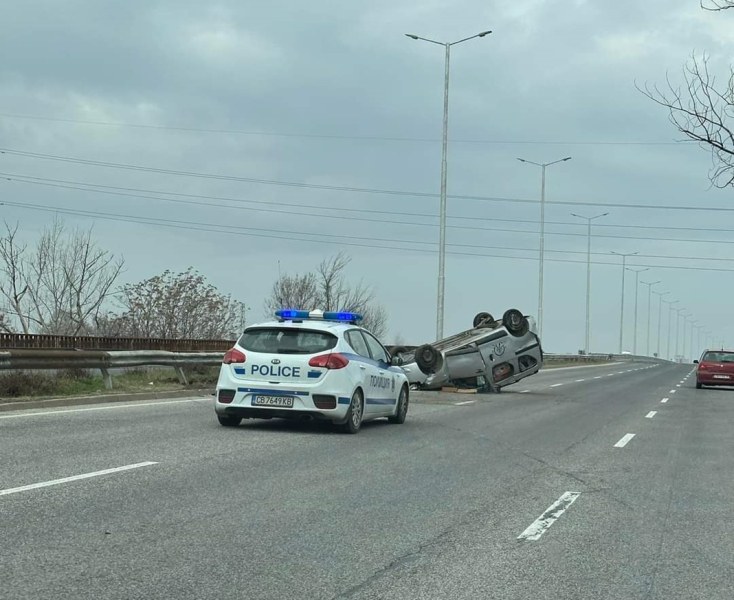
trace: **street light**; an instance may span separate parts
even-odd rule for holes
[[[666,355],[669,361],[672,358],[671,353],[672,327],[672,314],[674,311],[674,305],[679,303],[679,300],[674,301],[662,301],[668,304],[668,329],[667,342]]]
[[[634,323],[633,355],[637,355],[637,340],[638,336],[637,332],[638,316],[638,298],[639,278],[639,274],[649,270],[648,268],[636,269],[628,268],[629,271],[636,273],[635,296]]]
[[[657,347],[657,358],[661,358],[661,346],[660,348],[661,340],[661,329],[662,311],[662,307],[663,297],[670,294],[670,292],[662,292],[652,291],[659,297],[658,320]]]
[[[682,311],[687,311],[687,309],[683,308],[676,309],[677,314],[676,323],[676,338],[675,351],[675,355],[674,360],[679,356],[679,343],[680,323],[681,317],[687,317],[691,315],[690,313],[687,315],[682,315]]]
[[[539,254],[539,270],[538,293],[538,308],[537,315],[538,319],[537,323],[538,327],[538,331],[541,339],[543,338],[543,294],[544,262],[544,237],[545,215],[545,193],[546,167],[559,163],[571,160],[571,156],[546,163],[539,163],[521,158],[516,159],[522,162],[541,167],[542,174],[541,179],[540,233]]]
[[[437,299],[436,339],[443,339],[444,313],[446,233],[446,210],[448,123],[449,80],[450,64],[450,47],[477,38],[483,37],[491,33],[491,31],[484,31],[472,36],[450,43],[441,42],[411,34],[404,34],[410,39],[423,41],[445,47],[445,70],[442,151],[440,201],[439,263]]]
[[[693,339],[693,330],[695,325],[698,321],[692,320],[688,321],[691,315],[685,319],[684,326],[684,330],[683,349],[682,353],[684,362],[687,362],[686,341],[686,327],[689,323],[691,325],[690,338],[690,349],[692,353]]]
[[[625,289],[625,284],[626,258],[629,256],[633,256],[638,254],[638,252],[628,253],[620,253],[611,251],[611,254],[623,257],[622,258],[622,275],[621,298],[620,323],[619,344],[619,353],[621,354],[623,350],[624,313],[624,303],[625,297],[624,293]]]
[[[648,304],[647,327],[646,355],[650,357],[650,327],[651,307],[651,303],[652,287],[662,282],[659,280],[655,282],[640,282],[644,285],[648,285]]]
[[[571,213],[573,216],[587,221],[587,275],[586,298],[586,317],[585,340],[585,354],[589,354],[590,334],[590,286],[591,264],[591,224],[593,220],[603,217],[610,213],[606,212],[601,214],[590,217],[583,216],[575,213]]]

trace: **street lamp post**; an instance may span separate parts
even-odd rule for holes
[[[676,336],[675,353],[674,360],[679,356],[679,343],[680,325],[681,317],[686,317],[691,315],[690,314],[686,315],[681,314],[688,309],[682,308],[675,309],[677,313],[676,324]]]
[[[571,156],[546,163],[539,163],[521,158],[517,158],[521,162],[541,167],[541,191],[540,214],[539,262],[538,289],[538,300],[537,321],[539,336],[543,340],[543,300],[544,278],[544,237],[545,215],[545,194],[546,168],[552,165],[570,160]]]
[[[587,274],[586,297],[586,316],[585,339],[585,354],[589,354],[590,338],[590,291],[591,269],[591,225],[593,220],[603,217],[610,213],[606,212],[601,214],[590,217],[579,215],[575,213],[571,213],[573,216],[587,221]]]
[[[657,295],[659,298],[658,323],[657,344],[657,358],[661,358],[661,329],[662,311],[662,307],[663,297],[671,293],[669,292],[658,292],[654,291],[653,293]]]
[[[672,314],[674,311],[674,305],[680,302],[676,300],[674,301],[664,301],[668,306],[668,329],[667,342],[666,355],[669,361],[672,359],[671,351],[672,329]]]
[[[692,360],[693,352],[693,343],[694,329],[696,328],[698,321],[695,321],[695,320],[690,322],[691,327],[690,332],[690,343],[689,350],[691,354],[691,358]],[[684,355],[685,357],[685,353],[684,351]]]
[[[640,282],[648,286],[648,304],[647,325],[646,348],[646,355],[650,357],[650,329],[651,307],[652,287],[662,282],[660,280],[653,282]]]
[[[441,168],[440,205],[439,215],[440,219],[438,285],[437,296],[436,339],[443,339],[444,319],[445,273],[446,234],[446,205],[447,183],[447,164],[449,89],[450,57],[450,51],[451,47],[475,38],[483,37],[491,33],[491,31],[484,31],[472,36],[450,43],[441,42],[411,34],[404,34],[410,39],[423,41],[445,47],[444,109],[443,114],[442,155]]]
[[[623,342],[624,320],[625,281],[626,259],[629,256],[633,256],[638,254],[638,252],[628,253],[620,253],[611,251],[612,254],[622,257],[622,275],[621,298],[620,321],[619,344],[619,353],[621,354],[623,350]]]
[[[690,325],[691,327],[691,346],[692,344],[692,334],[693,328],[696,322],[695,320],[691,320],[692,314],[690,314],[684,318],[683,328],[682,351],[682,357],[684,362],[688,361],[687,360],[687,343],[688,339],[687,334],[687,326]]]
[[[634,321],[634,329],[633,350],[633,354],[637,356],[637,343],[638,335],[637,331],[638,319],[638,298],[639,278],[639,274],[649,270],[648,268],[636,269],[629,268],[627,269],[635,273],[635,298]]]

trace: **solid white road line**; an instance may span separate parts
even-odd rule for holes
[[[95,411],[145,407],[172,404],[198,402],[208,402],[213,401],[213,398],[192,398],[181,400],[165,400],[154,402],[141,402],[133,404],[121,404],[109,405],[75,409],[62,409],[50,411],[36,412],[24,411],[18,414],[0,415],[0,420],[5,419],[42,416]]]
[[[615,447],[622,448],[626,446],[628,442],[632,440],[635,436],[635,434],[628,433],[619,440],[614,446]]]
[[[459,406],[461,406],[475,403],[477,401],[475,400],[470,400],[468,401],[458,402],[454,403],[454,405]]]
[[[109,474],[116,473],[158,464],[157,462],[146,461],[139,463],[88,473],[59,479],[42,482],[19,487],[0,490],[0,496],[12,494],[71,482]]]
[[[550,386],[549,387],[553,388],[562,386],[563,385],[565,384],[561,383],[556,383],[558,384],[554,384]]]
[[[669,398],[666,397],[661,400],[661,403],[667,403],[669,399]]]
[[[657,411],[650,411],[646,416],[646,418],[651,419],[657,414]]]
[[[575,501],[581,493],[567,491],[555,502],[516,539],[520,540],[537,541],[553,524]]]

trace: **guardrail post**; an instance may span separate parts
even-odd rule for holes
[[[178,375],[179,382],[183,385],[188,386],[188,381],[184,372],[183,367],[179,366],[175,368]]]
[[[105,389],[109,390],[113,389],[113,385],[112,376],[106,368],[101,368],[100,370],[103,378]]]

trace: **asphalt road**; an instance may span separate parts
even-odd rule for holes
[[[356,437],[337,433],[323,426],[282,422],[245,422],[237,430],[219,427],[208,398],[0,414],[0,597],[4,599],[377,599],[729,599],[734,593],[734,390],[694,390],[690,365],[625,364],[546,371],[496,395],[415,393],[406,424],[369,423]]]

